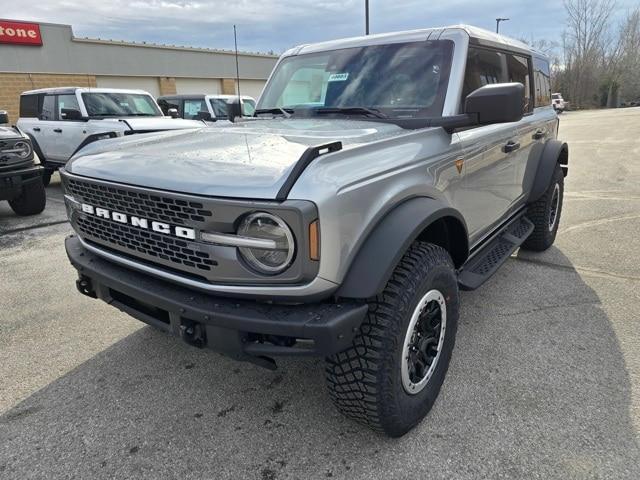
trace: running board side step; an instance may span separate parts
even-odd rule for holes
[[[498,269],[527,238],[534,231],[534,226],[532,222],[524,216],[519,216],[510,223],[497,235],[478,251],[464,266],[458,276],[458,284],[462,290],[473,290],[479,287],[493,275]]]

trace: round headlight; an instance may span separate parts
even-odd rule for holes
[[[32,149],[31,145],[27,142],[22,141],[18,141],[13,145],[13,149],[18,157],[23,158],[28,158],[32,153]]]
[[[276,274],[282,272],[291,264],[294,254],[295,246],[293,234],[285,222],[277,216],[263,212],[258,212],[249,215],[243,220],[238,230],[238,235],[251,238],[268,240],[272,240],[272,248],[239,247],[242,256],[251,267],[264,274]]]

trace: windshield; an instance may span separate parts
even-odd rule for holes
[[[552,99],[559,99],[561,98],[560,94],[552,94]]]
[[[325,52],[292,56],[282,60],[265,88],[257,109],[293,108],[294,113],[312,112],[324,108],[365,108],[378,110],[390,118],[405,118],[441,116],[448,82],[453,46],[453,42],[444,40],[358,47]]]
[[[89,116],[94,117],[117,116],[162,116],[162,112],[159,110],[151,96],[146,94],[138,94],[107,92],[91,92],[89,93],[82,93],[82,97]]]

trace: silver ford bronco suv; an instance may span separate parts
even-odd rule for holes
[[[0,201],[8,200],[10,206],[15,213],[22,216],[38,214],[42,212],[46,205],[46,194],[42,180],[43,168],[35,161],[33,148],[29,137],[17,127],[8,126],[8,115],[6,111],[0,111]]]
[[[264,89],[254,117],[228,126],[158,133],[108,140],[85,147],[67,165],[62,174],[69,219],[76,233],[66,240],[67,255],[79,274],[77,289],[196,346],[209,348],[235,358],[274,369],[274,356],[325,356],[326,378],[331,399],[342,413],[390,436],[401,436],[422,420],[433,405],[443,382],[454,347],[459,311],[459,291],[479,288],[518,247],[541,251],[553,244],[559,225],[568,157],[567,145],[557,140],[558,120],[551,104],[548,59],[521,43],[474,27],[456,26],[354,38],[296,47],[282,55]]]

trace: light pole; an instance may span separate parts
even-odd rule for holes
[[[496,18],[496,33],[499,33],[499,28],[500,22],[511,20],[508,18]]]
[[[365,0],[365,35],[369,35],[369,0]]]

